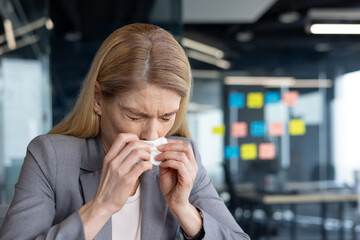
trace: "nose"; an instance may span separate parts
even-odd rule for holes
[[[151,118],[153,119],[148,119],[144,125],[140,135],[140,138],[141,140],[152,141],[158,138],[159,138],[158,131],[158,124],[157,119],[155,119]]]

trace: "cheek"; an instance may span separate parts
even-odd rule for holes
[[[107,111],[106,114],[103,115],[101,120],[102,130],[105,130],[109,132],[113,135],[117,135],[119,133],[124,133],[127,128],[126,125],[125,121],[120,114],[114,113],[114,111]]]
[[[130,121],[126,119],[121,118],[117,120],[115,124],[116,124],[115,128],[118,134],[119,133],[133,133],[138,135],[140,130],[138,129],[141,129],[141,125],[137,123]]]
[[[173,126],[175,122],[175,118],[167,122],[163,122],[162,125],[161,131],[162,129],[161,135],[166,136],[169,131],[170,131]]]

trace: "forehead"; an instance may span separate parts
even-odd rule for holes
[[[162,112],[173,111],[178,109],[180,104],[181,96],[177,93],[175,91],[149,84],[142,88],[138,90],[133,90],[121,95],[117,97],[117,102],[122,106],[136,109],[143,112],[148,113],[157,113]]]

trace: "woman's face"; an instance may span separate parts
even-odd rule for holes
[[[175,120],[176,114],[179,109],[181,97],[174,91],[163,88],[151,84],[140,90],[128,92],[120,97],[116,97],[111,99],[100,96],[95,92],[95,100],[96,98],[94,106],[95,110],[100,110],[101,118],[100,126],[101,128],[101,137],[106,151],[112,145],[118,133],[134,133],[142,140],[146,140],[150,141],[165,136],[169,132],[173,125]],[[99,109],[96,108],[97,101]]]

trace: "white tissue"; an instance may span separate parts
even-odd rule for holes
[[[161,161],[155,161],[154,157],[161,153],[157,148],[159,145],[166,144],[167,142],[166,138],[164,137],[160,138],[159,138],[153,141],[142,141],[148,143],[150,146],[151,153],[150,162],[154,165],[160,165]]]

